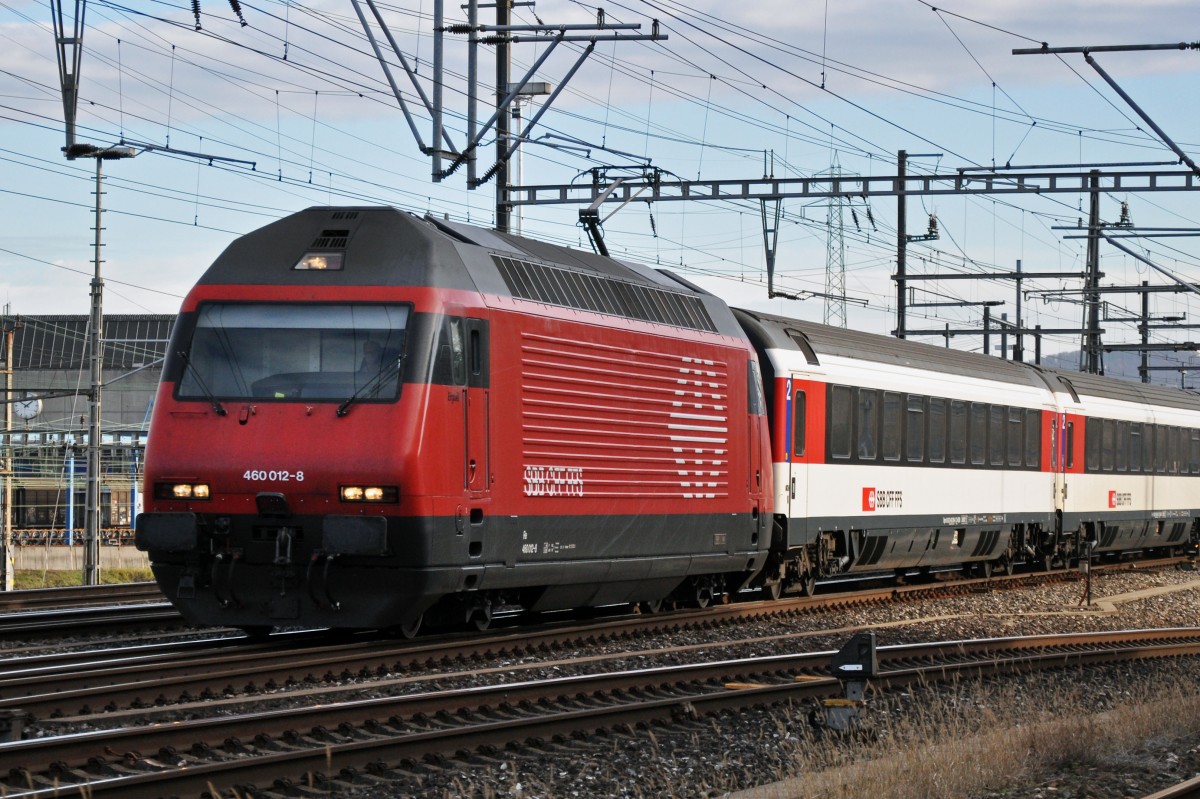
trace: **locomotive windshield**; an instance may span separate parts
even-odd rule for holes
[[[278,400],[391,400],[398,397],[409,307],[404,305],[355,304],[206,303],[199,308],[190,347],[183,353],[185,364],[176,390],[179,399]]]

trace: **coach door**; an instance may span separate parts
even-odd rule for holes
[[[490,491],[491,480],[490,447],[490,396],[487,324],[486,320],[466,318],[463,325],[465,353],[466,381],[466,399],[464,404],[465,436],[464,484],[470,496],[474,498],[486,496]]]
[[[799,375],[794,375],[787,382],[787,401],[785,411],[785,459],[788,465],[786,488],[787,515],[791,521],[789,528],[802,529],[807,518],[808,501],[807,422],[809,411],[809,390],[812,384]]]

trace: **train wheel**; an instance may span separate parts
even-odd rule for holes
[[[766,583],[760,589],[762,599],[772,601],[778,600],[782,594],[783,586],[782,581],[777,581]]]
[[[980,577],[986,579],[991,579],[993,572],[993,563],[990,561],[984,561],[977,564],[975,568],[976,574]]]
[[[1006,555],[999,559],[998,563],[1000,571],[1006,576],[1012,576],[1014,569],[1013,560]]]
[[[713,598],[711,588],[706,584],[700,584],[696,586],[694,597],[694,602],[695,606],[702,609],[708,607]]]
[[[662,598],[659,599],[646,601],[639,603],[638,608],[641,613],[652,615],[661,612],[664,604]]]
[[[816,582],[815,575],[811,572],[805,572],[802,576],[800,582],[800,591],[803,596],[810,597],[815,594],[815,586]]]
[[[1053,562],[1054,558],[1052,553],[1048,553],[1040,556],[1039,565],[1042,570],[1047,572],[1053,570]]]
[[[415,619],[401,624],[397,628],[401,636],[408,640],[415,638],[419,633],[423,620],[423,615],[418,615]]]

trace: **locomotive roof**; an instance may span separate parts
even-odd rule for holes
[[[1148,385],[1117,378],[1042,368],[1035,365],[852,330],[741,309],[733,309],[757,347],[787,349],[805,352],[804,343],[818,362],[823,354],[905,366],[931,371],[1044,387],[1047,381],[1060,390],[1073,391],[1079,395],[1200,411],[1200,394],[1166,387]],[[799,341],[788,331],[796,331],[800,337]],[[1058,378],[1066,380],[1069,386],[1059,382]]]
[[[340,286],[407,285],[479,291],[485,295],[506,296],[676,327],[745,338],[726,305],[716,297],[670,273],[576,249],[429,216],[422,218],[392,207],[313,207],[273,222],[234,241],[202,276],[199,284],[227,284]],[[309,256],[341,256],[341,268],[296,269],[298,262]]]

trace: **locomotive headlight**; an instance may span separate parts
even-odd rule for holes
[[[399,498],[399,489],[395,486],[374,486],[346,485],[339,488],[340,497],[343,502],[366,503],[397,503]]]
[[[210,486],[205,483],[155,483],[155,498],[162,499],[193,500],[211,500]]]

